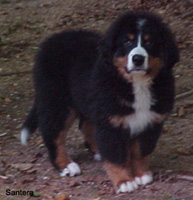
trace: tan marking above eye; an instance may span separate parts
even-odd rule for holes
[[[134,34],[129,34],[127,35],[129,40],[134,40],[135,36]]]
[[[144,40],[146,41],[150,39],[150,35],[147,34],[143,36]]]

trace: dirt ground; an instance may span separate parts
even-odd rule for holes
[[[38,48],[40,41],[52,34],[68,28],[75,28],[94,29],[98,31],[104,32],[112,21],[120,14],[129,9],[143,9],[153,11],[160,14],[171,27],[176,36],[181,54],[181,59],[174,69],[176,80],[176,95],[191,91],[193,87],[193,57],[192,53],[193,47],[193,0],[188,0],[184,1],[180,0],[146,0],[142,1],[138,0],[103,0],[99,1],[92,0],[0,0],[0,200],[17,199],[30,199],[49,200],[54,199],[63,200],[67,199],[76,200],[193,200],[193,95],[188,95],[176,100],[175,108],[165,124],[163,134],[154,153],[152,155],[150,159],[155,181],[153,183],[130,194],[113,194],[112,186],[102,167],[102,163],[93,161],[92,156],[84,147],[84,142],[76,123],[70,131],[67,144],[69,152],[74,160],[80,164],[83,174],[79,176],[71,178],[67,177],[61,178],[49,162],[47,152],[39,133],[34,134],[26,147],[21,146],[18,138],[21,125],[33,101],[33,90],[31,76],[31,71],[33,64],[33,58]],[[14,191],[18,190],[29,191],[34,191],[35,197],[23,196],[9,196],[5,194],[7,189]]]

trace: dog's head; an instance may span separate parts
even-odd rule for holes
[[[128,12],[113,23],[107,32],[104,39],[103,50],[104,56],[110,60],[111,60],[113,65],[117,68],[122,75],[126,77],[130,74],[141,74],[148,75],[154,77],[158,73],[161,68],[165,68],[170,70],[179,59],[178,49],[176,45],[175,39],[167,25],[163,23],[161,19],[156,15],[150,13],[144,12]]]

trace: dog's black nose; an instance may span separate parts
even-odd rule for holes
[[[141,55],[135,54],[137,55],[134,55],[132,59],[133,63],[137,66],[140,66],[144,63],[145,57]]]

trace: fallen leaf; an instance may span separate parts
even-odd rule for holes
[[[29,179],[31,178],[22,180],[22,184],[24,184],[32,182],[36,179],[34,176],[33,178]]]
[[[45,185],[54,186],[57,184],[54,182],[48,181],[50,182],[45,182]]]
[[[75,187],[80,186],[80,183],[76,181],[71,181],[69,185],[71,187]]]
[[[172,160],[179,158],[178,157],[178,155],[171,155],[170,158]]]
[[[38,50],[39,48],[35,46],[32,46],[31,49],[34,50]]]
[[[10,177],[0,175],[0,179],[6,180]]]
[[[191,149],[190,149],[181,148],[177,149],[177,152],[182,155],[192,155],[193,153],[191,150]]]
[[[36,174],[37,172],[37,170],[35,169],[31,169],[31,167],[28,171],[27,169],[27,174]]]
[[[7,162],[4,160],[2,160],[1,163],[2,163],[2,167],[5,168],[7,167]]]
[[[10,184],[14,183],[14,181],[13,177],[8,177],[8,178],[4,180],[5,185],[6,184]]]
[[[11,99],[7,98],[5,98],[5,102],[10,103],[11,103]]]
[[[172,130],[172,126],[168,125],[165,124],[163,127],[163,131],[166,132],[168,132]]]
[[[33,196],[36,197],[40,197],[42,195],[38,192],[33,192]]]
[[[24,163],[26,164],[20,163],[16,164],[12,164],[11,167],[15,168],[21,171],[26,171],[32,168],[34,166],[32,164],[28,164]]]
[[[109,194],[109,191],[105,190],[101,190],[99,193],[100,195],[104,195]]]
[[[42,158],[42,154],[40,153],[38,153],[32,158],[31,163],[35,163],[41,156]]]
[[[97,199],[91,199],[94,200],[102,200],[99,198],[95,198]]]
[[[8,134],[6,133],[2,133],[1,135],[0,133],[0,137],[2,137]]]
[[[70,199],[66,194],[62,193],[59,194],[55,196],[55,200],[70,200]]]
[[[185,113],[184,106],[180,106],[178,113],[178,117],[180,117],[184,116]]]

